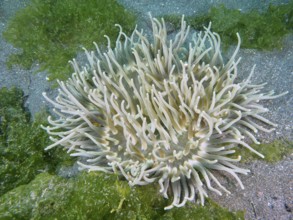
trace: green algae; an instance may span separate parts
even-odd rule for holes
[[[97,172],[87,173],[83,172],[73,178],[67,179],[46,173],[39,174],[33,181],[26,185],[20,186],[0,197],[0,219],[78,219],[93,219],[97,220],[116,219],[146,219],[164,219],[168,220],[187,219],[244,219],[244,212],[230,212],[226,209],[220,207],[209,199],[204,207],[189,203],[184,207],[165,211],[164,208],[170,201],[162,198],[157,192],[158,189],[153,185],[130,188],[126,181],[120,181],[116,175]]]
[[[36,115],[35,120],[31,122],[30,115],[23,106],[25,98],[22,91],[16,88],[8,89],[4,87],[0,89],[0,169],[0,174],[1,178],[0,183],[0,195],[22,184],[25,184],[29,182],[39,173],[44,170],[53,172],[65,157],[69,162],[69,157],[58,150],[54,150],[50,152],[44,152],[44,148],[50,143],[46,131],[40,128],[40,123],[47,123],[46,119],[47,115],[43,112]]]
[[[212,24],[212,31],[216,32],[220,35],[224,48],[226,48],[232,44],[237,44],[237,38],[236,33],[239,33],[242,41],[241,48],[251,48],[264,50],[281,49],[283,45],[283,39],[286,34],[293,32],[293,2],[292,0],[287,4],[280,5],[276,6],[271,4],[265,12],[259,12],[255,10],[248,12],[242,12],[239,10],[233,9],[229,9],[222,5],[216,7],[212,7],[206,14],[199,16],[191,16],[186,18],[187,23],[191,25],[194,29],[202,30],[204,26],[208,26],[210,21]],[[180,26],[181,17],[176,15],[171,15],[167,16],[164,16],[165,21],[172,23],[176,29]]]
[[[241,148],[241,150],[239,147],[236,153],[237,154],[241,155],[242,159],[241,162],[247,163],[248,162],[255,160],[260,159],[263,161],[270,163],[276,163],[281,160],[285,157],[292,154],[293,152],[293,141],[290,141],[282,139],[277,139],[269,143],[262,143],[258,145],[256,144],[251,144],[251,148],[252,147],[259,152],[264,155],[265,158],[261,158],[257,155],[246,149]]]
[[[50,80],[59,79],[67,79],[71,70],[68,60],[71,60],[82,47],[89,49],[94,47],[93,40],[100,45],[105,45],[107,41],[104,35],[108,35],[112,42],[115,42],[119,29],[115,24],[120,24],[123,28],[124,32],[129,33],[132,31],[135,25],[135,15],[126,10],[114,0],[89,0],[85,1],[73,0],[64,0],[60,1],[54,0],[32,0],[28,6],[17,12],[15,16],[8,22],[8,26],[2,36],[15,47],[20,49],[19,53],[11,55],[7,63],[9,67],[15,64],[19,64],[26,68],[30,68],[34,62],[40,63],[40,70],[48,69],[48,75]]]

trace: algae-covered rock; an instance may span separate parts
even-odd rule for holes
[[[68,179],[45,173],[40,174],[29,184],[20,186],[0,197],[0,219],[84,219],[93,219],[97,220],[102,219],[166,219],[170,220],[181,219],[243,219],[243,212],[232,213],[227,210],[220,207],[214,203],[209,201],[204,207],[191,203],[182,208],[175,208],[170,211],[164,211],[164,207],[169,202],[156,193],[157,189],[152,186],[147,186],[130,188],[126,181],[120,181],[116,175],[96,172],[90,173],[83,172],[75,177]]]
[[[44,149],[49,143],[48,135],[44,130],[40,128],[40,123],[45,123],[46,115],[40,113],[36,117],[35,121],[30,121],[30,115],[23,106],[24,102],[24,96],[22,91],[16,88],[8,89],[4,87],[0,89],[0,169],[0,196],[17,186],[28,183],[39,173],[44,170],[55,172],[56,167],[60,161],[67,157],[59,151],[44,152]]]
[[[21,186],[7,193],[0,198],[0,217],[10,219],[74,219],[133,219],[137,216],[147,219],[151,218],[157,210],[152,211],[153,207],[151,205],[158,203],[161,198],[154,195],[148,194],[146,198],[137,191],[132,191],[126,182],[119,181],[115,175],[109,175],[102,173],[82,173],[76,177],[68,179],[44,173],[37,176],[30,184]],[[144,198],[144,204],[140,199]],[[151,188],[148,192],[152,191]]]

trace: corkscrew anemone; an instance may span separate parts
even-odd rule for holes
[[[246,80],[236,84],[238,61],[236,56],[240,46],[240,38],[237,33],[238,44],[230,59],[225,63],[221,56],[219,35],[211,32],[210,26],[203,32],[191,35],[187,24],[182,17],[181,29],[173,39],[168,39],[164,21],[151,18],[153,38],[151,43],[143,32],[135,29],[130,37],[126,36],[120,26],[120,32],[113,50],[109,39],[107,50],[103,53],[96,44],[96,52],[85,51],[88,62],[87,67],[80,67],[73,59],[74,74],[65,82],[59,81],[59,94],[54,102],[44,94],[45,98],[54,106],[57,119],[48,118],[50,126],[44,128],[50,135],[53,142],[46,150],[59,146],[66,148],[69,154],[80,158],[79,164],[81,169],[92,171],[114,172],[120,174],[132,185],[144,185],[157,182],[164,197],[173,196],[173,202],[164,209],[184,206],[187,201],[200,201],[202,205],[209,189],[219,194],[229,192],[219,181],[213,173],[223,171],[234,177],[243,189],[243,185],[237,174],[247,174],[249,170],[240,168],[235,165],[242,157],[235,155],[235,147],[239,145],[262,157],[264,156],[244,142],[244,137],[249,137],[254,143],[259,144],[254,134],[259,131],[270,132],[274,130],[275,124],[259,114],[269,110],[260,105],[259,101],[278,97],[282,95],[273,95],[273,91],[266,94],[260,93],[265,84],[255,85],[249,83],[255,67]]]

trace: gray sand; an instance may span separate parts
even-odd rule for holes
[[[231,191],[231,195],[218,196],[212,193],[209,194],[215,201],[231,210],[246,210],[246,219],[293,219],[292,215],[293,207],[293,176],[292,172],[293,168],[293,155],[289,155],[277,164],[267,164],[261,160],[248,164],[242,164],[243,167],[251,170],[251,174],[246,176],[240,176],[243,183],[246,188],[242,191],[233,180],[220,177],[225,186]],[[256,70],[252,80],[256,83],[267,82],[266,91],[275,90],[277,94],[289,90],[289,94],[280,98],[266,102],[265,106],[271,110],[266,116],[271,120],[278,123],[278,127],[276,132],[268,134],[259,134],[259,138],[264,142],[268,142],[276,138],[283,138],[292,139],[293,124],[292,120],[293,116],[293,100],[292,96],[293,88],[293,36],[291,35],[285,39],[284,49],[280,51],[262,52],[255,50],[245,49],[241,49],[239,55],[242,59],[239,68],[239,77],[244,78],[248,75],[253,65],[256,64]],[[138,15],[138,29],[143,28],[149,30],[148,12],[151,12],[152,16],[157,16],[172,13],[189,15],[205,13],[211,5],[222,3],[231,8],[236,8],[243,11],[254,9],[264,10],[270,1],[266,0],[260,2],[252,0],[243,1],[227,0],[135,0],[119,0],[125,7],[135,11]],[[19,67],[15,66],[12,70],[8,70],[5,65],[8,55],[17,50],[0,37],[0,46],[1,50],[0,59],[0,88],[4,86],[10,87],[15,86],[20,87],[24,92],[27,97],[26,105],[33,115],[39,111],[42,107],[46,105],[41,94],[44,90],[52,97],[56,96],[56,91],[52,91],[48,82],[45,80],[46,74],[43,72],[36,74],[31,74],[38,69],[37,63],[31,70],[25,70]],[[26,1],[16,1],[0,0],[0,9],[1,15],[0,20],[0,33],[6,26],[7,20],[14,14],[16,10],[24,6]],[[277,3],[289,2],[279,0],[272,2]]]

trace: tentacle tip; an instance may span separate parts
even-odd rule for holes
[[[165,209],[163,210],[169,210],[173,208],[175,206],[171,205],[163,208]]]

